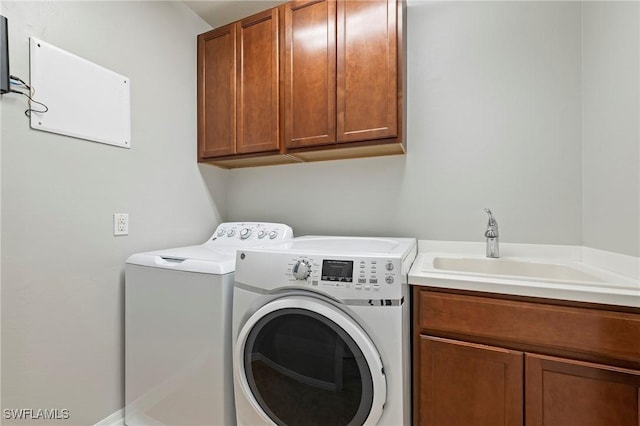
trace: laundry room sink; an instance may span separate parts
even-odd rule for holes
[[[452,271],[465,273],[482,274],[498,276],[513,276],[535,278],[547,280],[555,280],[589,282],[595,283],[602,282],[598,277],[565,264],[560,264],[536,262],[516,259],[490,258],[441,257],[433,257],[433,268],[442,271]]]
[[[638,279],[638,259],[581,247],[525,244],[502,244],[500,258],[489,258],[485,256],[485,244],[480,242],[425,241],[419,247],[419,252],[409,274],[409,284],[437,288],[541,298],[636,307],[640,307],[640,283]]]

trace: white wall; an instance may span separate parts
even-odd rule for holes
[[[606,25],[600,4],[584,3],[584,71],[581,60],[582,5],[577,2],[412,2],[408,15],[408,155],[226,171],[195,163],[195,35],[210,28],[178,2],[9,2],[2,0],[2,13],[9,17],[12,74],[28,76],[28,36],[37,37],[132,78],[132,151],[30,130],[24,114],[24,99],[3,95],[0,120],[1,150],[2,408],[68,408],[72,413],[67,425],[90,425],[122,407],[122,312],[123,260],[136,251],[200,242],[221,220],[270,220],[290,223],[297,233],[412,236],[425,239],[481,241],[486,221],[482,207],[492,207],[498,219],[503,241],[566,244],[584,244],[638,256],[638,183],[637,100],[628,95],[638,92],[638,21],[614,26],[603,40],[596,30]],[[131,236],[112,237],[111,214],[129,212]],[[617,97],[605,99],[610,107],[599,108],[606,88],[614,89]],[[618,8],[616,19],[635,16]],[[632,35],[636,44],[618,43]],[[613,66],[598,68],[604,58]],[[614,85],[612,79],[629,79]]]
[[[263,219],[282,221],[292,225],[296,234],[331,234],[409,236],[425,239],[482,241],[486,223],[485,207],[492,208],[499,222],[502,241],[557,244],[581,244],[581,87],[580,83],[581,3],[574,2],[411,2],[408,11],[408,151],[407,156],[352,160],[232,170],[229,183],[229,218],[234,220]]]
[[[287,0],[237,0],[232,3],[228,0],[210,0],[206,1],[200,0],[192,0],[194,1],[185,0],[185,4],[188,6],[214,28],[245,18],[254,14],[260,12],[287,2]]]
[[[582,121],[583,147],[583,234],[584,245],[640,257],[640,85],[640,37],[639,28],[640,14],[638,2],[585,2],[583,6],[583,117]]]
[[[2,364],[2,333],[1,329],[2,313],[2,261],[1,263],[2,255],[1,245],[2,237],[2,186],[0,180],[0,409],[2,406],[2,388],[1,384],[3,379],[1,366]],[[2,124],[2,108],[1,95],[0,97],[0,177],[2,174],[2,151],[1,146]],[[0,0],[0,14],[4,13],[3,12],[2,7],[2,3]]]
[[[24,115],[25,99],[16,95],[2,96],[2,408],[57,408],[70,410],[70,421],[51,422],[2,420],[2,424],[41,424],[91,425],[123,407],[123,273],[125,259],[133,252],[202,242],[226,214],[226,171],[196,164],[196,35],[211,28],[180,2],[3,2],[3,13],[9,19],[12,74],[28,79],[28,37],[32,35],[131,78],[132,150],[31,130]],[[112,236],[112,213],[125,212],[130,214],[130,236]]]

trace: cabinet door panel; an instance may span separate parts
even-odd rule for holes
[[[477,426],[523,426],[523,354],[516,351],[432,337],[420,336],[419,382],[421,388],[413,390],[419,394],[416,424],[431,426],[449,426],[454,425]]]
[[[339,142],[359,141],[392,137],[397,136],[398,80],[397,71],[397,0],[350,0],[337,2],[337,137]]]
[[[336,139],[336,110],[335,105],[336,81],[335,0],[293,1],[285,5],[285,60],[284,64],[285,104],[285,142],[288,147],[323,145],[334,143]]]
[[[251,153],[277,150],[279,146],[278,141],[278,98],[279,94],[278,55],[278,9],[271,9],[240,21],[237,25],[237,39],[239,51],[237,57],[237,153]]]
[[[608,366],[539,355],[526,354],[526,426],[553,426],[557,425],[568,426],[601,426],[605,425],[628,426],[640,426],[639,402],[640,396],[640,371],[617,368]]]
[[[233,154],[235,153],[235,80],[236,76],[235,63],[235,51],[236,47],[234,25],[231,24],[198,36],[198,100],[199,104],[198,113],[198,150],[200,158],[209,158]]]

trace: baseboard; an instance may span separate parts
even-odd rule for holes
[[[93,426],[124,426],[124,409],[120,409],[97,423]]]

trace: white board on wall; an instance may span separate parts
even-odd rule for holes
[[[30,37],[30,83],[35,91],[34,99],[48,106],[48,111],[44,113],[32,111],[30,123],[31,128],[126,148],[131,148],[130,131],[130,79],[36,38]],[[39,105],[33,103],[32,108],[38,109]]]

